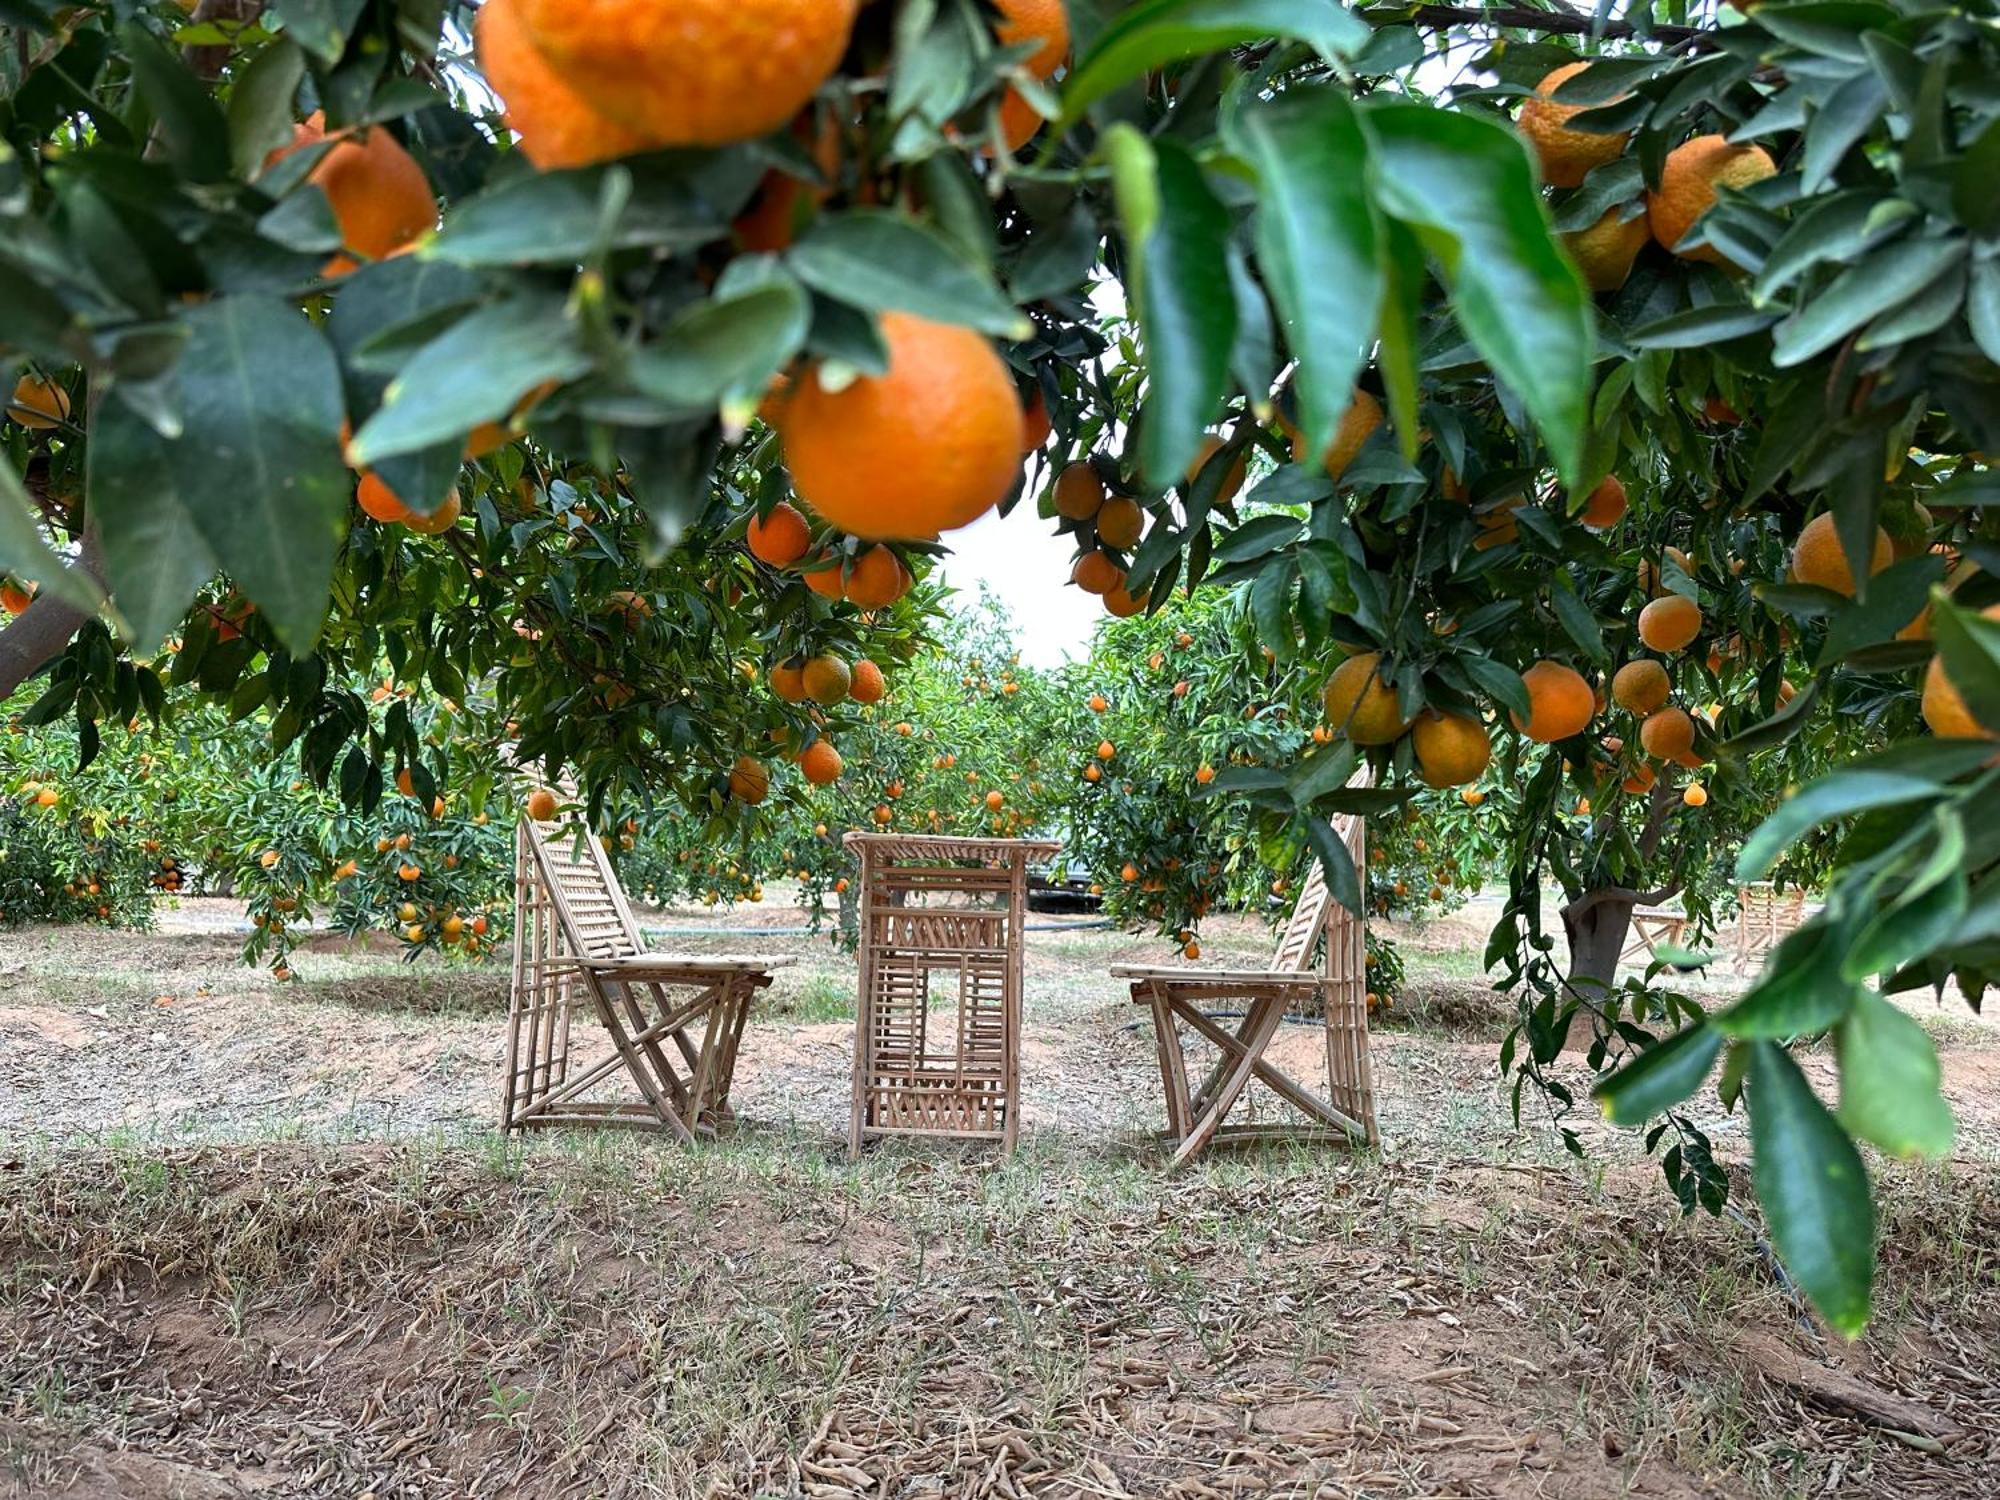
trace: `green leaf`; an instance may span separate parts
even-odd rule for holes
[[[1347,93],[1333,89],[1301,88],[1245,108],[1236,118],[1243,149],[1258,171],[1260,190],[1255,226],[1262,273],[1298,367],[1295,383],[1299,422],[1309,453],[1323,453],[1332,445],[1338,421],[1351,403],[1353,386],[1374,335],[1383,290],[1376,216],[1367,192],[1367,143]]]
[[[348,34],[366,6],[366,0],[272,0],[272,9],[285,23],[286,32],[328,68],[337,63],[346,47]]]
[[[227,177],[230,167],[230,137],[224,117],[212,94],[179,59],[138,22],[128,22],[118,28],[119,43],[130,63],[134,84],[157,119],[161,140],[187,176],[198,182],[215,182]]]
[[[1304,820],[1308,838],[1321,863],[1328,891],[1342,907],[1359,918],[1363,915],[1363,898],[1360,879],[1352,857],[1345,843],[1325,819],[1308,815]]]
[[[1691,1097],[1708,1075],[1724,1043],[1723,1035],[1705,1024],[1685,1028],[1644,1051],[1594,1088],[1593,1094],[1608,1119],[1622,1126],[1636,1126]]]
[[[1503,663],[1482,655],[1466,654],[1457,658],[1469,674],[1497,703],[1525,719],[1531,714],[1532,702],[1521,675]]]
[[[1746,729],[1719,746],[1716,753],[1719,758],[1742,756],[1787,742],[1810,721],[1810,710],[1817,700],[1820,685],[1815,680],[1796,693],[1790,701],[1780,706],[1766,719]]]
[[[1854,1144],[1816,1097],[1795,1062],[1775,1043],[1753,1043],[1748,1080],[1748,1102],[1754,1158],[1753,1179],[1778,1251],[1790,1273],[1832,1327],[1849,1338],[1859,1333],[1868,1318],[1874,1259],[1875,1218],[1865,1170]]]
[[[103,592],[89,575],[69,565],[52,550],[42,536],[35,521],[32,504],[10,462],[0,459],[0,571],[39,585],[42,596],[61,601],[83,611],[94,611],[103,600]]]
[[[1829,348],[1879,314],[1915,295],[1967,255],[1967,242],[1961,237],[1910,240],[1878,251],[1850,267],[1775,328],[1772,361],[1778,369],[1796,365]]]
[[[1820,197],[1800,212],[1775,245],[1751,285],[1751,301],[1759,306],[1768,304],[1778,292],[1821,261],[1853,259],[1902,232],[1919,212],[1914,203],[1884,197],[1866,189],[1852,189]]]
[[[482,422],[502,420],[531,390],[548,381],[568,381],[588,371],[592,362],[578,344],[576,329],[563,305],[552,297],[523,297],[484,306],[423,346],[386,386],[381,405],[352,438],[348,457],[358,467],[370,466],[384,457],[417,451],[445,439],[461,438]]]
[[[1995,181],[2000,179],[2000,118],[1991,118],[1978,136],[1964,150],[1953,170],[1951,196],[1953,210],[1959,221],[1975,234],[1989,237],[2000,230],[2000,195],[1994,192]]]
[[[1609,653],[1596,618],[1571,587],[1565,577],[1558,573],[1551,582],[1551,599],[1558,621],[1564,630],[1582,651],[1594,661],[1604,662],[1609,660]]]
[[[1332,0],[1143,0],[1124,9],[1100,32],[1069,75],[1063,91],[1064,120],[1079,118],[1095,101],[1133,79],[1170,62],[1276,37],[1305,42],[1330,60],[1366,46],[1373,35],[1371,28]]]
[[[2000,729],[2000,621],[1989,620],[1956,604],[1949,595],[1938,589],[1933,592],[1932,634],[1946,672],[1974,718],[1988,729]]]
[[[823,219],[786,254],[787,264],[803,283],[824,295],[871,311],[898,310],[939,322],[968,325],[998,337],[1027,338],[1031,325],[960,245],[918,220],[882,209],[859,209]]]
[[[1804,3],[1778,4],[1769,13],[1755,17],[1755,24],[1778,37],[1819,56],[1863,63],[1869,59],[1862,37],[1868,31],[1894,31],[1901,20],[1896,10],[1873,0],[1808,0]]]
[[[1744,882],[1760,881],[1789,843],[1820,823],[1866,811],[1934,799],[1945,792],[1944,777],[1957,771],[1922,767],[1907,770],[1872,768],[1865,762],[1857,762],[1817,780],[1786,801],[1748,838],[1737,862],[1737,880]],[[1943,751],[1942,765],[1966,770],[1979,763],[1978,744],[1960,741],[1959,749],[1974,752],[1968,757],[1951,756],[1952,742],[1933,742],[1925,748]]]
[[[1834,663],[1854,651],[1894,638],[1898,631],[1909,625],[1920,614],[1932,587],[1945,573],[1945,559],[1930,554],[1897,562],[1870,579],[1866,598],[1830,612],[1827,632],[1818,660],[1821,667]]]
[[[730,297],[702,301],[680,311],[657,339],[633,356],[628,370],[631,381],[639,389],[662,400],[694,410],[711,409],[727,400],[754,402],[773,376],[802,346],[812,318],[810,299],[791,277],[780,276]]]
[[[1128,279],[1144,343],[1147,381],[1139,440],[1141,474],[1157,489],[1179,481],[1193,461],[1206,427],[1222,404],[1238,315],[1228,277],[1229,214],[1207,185],[1200,166],[1185,148],[1169,139],[1151,143],[1134,128],[1122,124],[1104,132],[1103,148],[1113,164],[1114,188],[1128,260]]]
[[[1294,800],[1303,809],[1307,809],[1320,798],[1348,785],[1359,763],[1359,749],[1349,741],[1342,739],[1329,746],[1322,747],[1298,763],[1289,775],[1289,789]]]
[[[172,459],[172,445],[123,401],[107,398],[94,415],[87,453],[87,503],[100,535],[107,586],[132,635],[134,646],[143,654],[154,651],[185,612],[197,589],[217,572],[217,560],[194,520],[191,494],[182,487]]]
[[[1637,348],[1699,348],[1755,333],[1776,323],[1783,314],[1739,304],[1719,304],[1675,313],[1643,325],[1627,335],[1627,341]]]
[[[1871,68],[1863,68],[1832,90],[1812,115],[1806,131],[1800,186],[1801,194],[1809,197],[1819,191],[1855,144],[1862,140],[1889,104],[1887,89],[1879,75]]]
[[[1372,142],[1372,189],[1380,208],[1411,226],[1443,271],[1460,326],[1499,379],[1516,392],[1539,427],[1566,485],[1577,484],[1583,467],[1595,339],[1589,293],[1554,238],[1526,149],[1512,130],[1492,119],[1405,102],[1371,103],[1362,117]]]
[[[1795,930],[1779,945],[1756,983],[1741,999],[1713,1017],[1712,1024],[1724,1035],[1737,1038],[1768,1037],[1782,1039],[1815,1034],[1838,1022],[1860,987],[1842,977],[1843,935],[1824,919]]]
[[[263,46],[237,75],[229,94],[227,113],[231,163],[236,175],[249,180],[258,171],[268,153],[291,140],[293,104],[304,73],[304,55],[293,42],[281,37]]]
[[[1870,990],[1858,999],[1835,1033],[1841,1080],[1840,1120],[1851,1132],[1892,1155],[1942,1157],[1951,1153],[1956,1135],[1952,1111],[1941,1093],[1941,1071],[1934,1045],[1920,1024],[1892,1003]]]

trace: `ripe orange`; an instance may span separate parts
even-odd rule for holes
[[[1656,775],[1651,766],[1641,763],[1621,784],[1624,791],[1630,794],[1639,795],[1650,791],[1656,780]]]
[[[1586,680],[1572,668],[1558,662],[1543,660],[1532,665],[1522,676],[1530,698],[1530,716],[1525,722],[1510,710],[1510,719],[1516,729],[1533,741],[1551,743],[1579,734],[1588,724],[1596,709],[1595,696]]]
[[[803,680],[803,665],[795,661],[774,664],[768,674],[768,681],[774,695],[785,702],[802,702],[806,695]]]
[[[1115,757],[1115,746],[1108,740],[1102,740],[1095,753],[1097,758],[1101,761],[1109,761]]]
[[[1693,720],[1681,708],[1669,707],[1655,712],[1644,720],[1640,729],[1640,741],[1647,754],[1657,759],[1680,761],[1691,753],[1695,732]]]
[[[573,92],[607,116],[659,145],[721,145],[766,134],[790,121],[832,73],[846,50],[857,0],[514,0],[520,26]]]
[[[442,504],[426,515],[411,510],[406,513],[403,522],[410,530],[425,536],[436,536],[452,529],[460,519],[462,511],[460,496],[455,490],[448,494]]]
[[[307,178],[321,189],[329,201],[345,249],[370,260],[383,260],[435,226],[438,205],[423,171],[396,138],[380,125],[335,133],[335,144],[316,161]],[[293,152],[328,139],[322,112],[317,111],[295,127],[293,141],[267,155],[267,165]],[[321,269],[324,275],[334,278],[354,269],[358,262],[348,254],[334,254]]]
[[[1096,514],[1096,526],[1099,542],[1118,550],[1128,550],[1137,543],[1143,526],[1144,513],[1136,502],[1126,497],[1114,497],[1106,500]]]
[[[521,149],[537,167],[546,170],[583,166],[632,154],[651,144],[646,136],[602,115],[574,90],[529,38],[520,21],[518,0],[485,0],[476,13],[474,31],[478,68],[504,103],[506,124],[519,136]]]
[[[1399,710],[1396,693],[1379,673],[1380,653],[1369,651],[1352,655],[1335,668],[1325,685],[1322,696],[1326,719],[1335,729],[1343,732],[1357,745],[1385,744],[1398,738],[1407,726]]]
[[[1368,439],[1384,423],[1385,415],[1379,401],[1369,391],[1356,387],[1350,404],[1339,421],[1332,444],[1323,456],[1324,465],[1329,475],[1337,479],[1352,462]],[[1304,432],[1288,425],[1295,461],[1305,462]]]
[[[1214,781],[1217,774],[1213,766],[1205,762],[1196,770],[1195,779],[1199,785],[1208,785]]]
[[[1692,808],[1698,808],[1704,806],[1708,800],[1708,794],[1700,782],[1690,782],[1684,790],[1682,799],[1684,804]]]
[[[822,518],[840,529],[869,540],[926,540],[974,520],[998,502],[1013,484],[1020,465],[1024,427],[1018,395],[1005,365],[984,338],[972,331],[890,311],[880,321],[890,360],[884,376],[859,376],[838,392],[828,392],[812,371],[793,383],[777,415],[786,460],[798,492]]]
[[[802,577],[811,591],[823,597],[837,601],[844,598],[843,564],[839,558],[830,553],[823,553],[803,564]]]
[[[769,788],[769,773],[762,763],[747,755],[739,755],[733,763],[728,779],[730,794],[737,800],[749,805],[756,805],[764,800]]]
[[[1855,581],[1832,514],[1823,512],[1802,530],[1792,552],[1791,573],[1796,581],[1821,587],[1851,597],[1856,593]],[[1870,577],[1890,566],[1894,556],[1893,541],[1879,526],[1875,533],[1869,568]]]
[[[808,783],[818,786],[828,785],[839,778],[843,769],[842,759],[831,743],[823,738],[814,741],[800,756],[799,763],[803,776]]]
[[[1629,136],[1625,133],[1600,134],[1572,128],[1568,122],[1581,112],[1601,106],[1557,102],[1551,97],[1564,82],[1586,71],[1590,64],[1580,61],[1555,68],[1538,83],[1533,96],[1522,104],[1517,124],[1540,163],[1543,181],[1557,188],[1579,187],[1591,170],[1622,155]]]
[[[1628,219],[1621,218],[1622,208],[1614,206],[1587,228],[1562,233],[1561,244],[1582,273],[1586,284],[1594,293],[1614,292],[1626,282],[1639,252],[1652,235],[1648,216],[1641,212]]]
[[[356,500],[363,512],[373,519],[385,523],[398,523],[406,521],[412,515],[407,506],[373,472],[365,471],[361,474],[356,493]]]
[[[1935,736],[1942,738],[1975,738],[2000,739],[2000,732],[1986,726],[1975,718],[1956,685],[1950,680],[1941,655],[1934,655],[1925,671],[1921,699],[1921,713]],[[2000,620],[2000,604],[1981,611],[1985,619]]]
[[[878,544],[855,559],[845,585],[845,598],[863,609],[885,608],[901,598],[913,584],[913,577],[900,558],[887,546]]]
[[[793,120],[791,135],[802,144],[808,145],[821,180],[803,178],[786,169],[774,168],[765,173],[750,204],[732,223],[737,245],[747,251],[775,253],[790,247],[816,208],[826,200],[840,174],[842,137],[838,121],[828,112],[815,123],[810,107]]]
[[[18,380],[5,415],[29,429],[52,429],[68,418],[71,408],[67,391],[61,386],[25,373]]]
[[[404,767],[399,770],[395,779],[398,791],[405,796],[415,796],[415,791],[412,773],[410,767]]]
[[[11,615],[19,615],[25,612],[33,601],[33,589],[24,588],[10,580],[0,584],[0,609]]]
[[[1628,662],[1614,674],[1611,687],[1612,698],[1624,709],[1642,718],[1655,712],[1666,704],[1672,688],[1667,673],[1660,664],[1647,658]]]
[[[1239,452],[1222,477],[1215,498],[1217,504],[1226,505],[1241,491],[1247,476],[1248,451],[1244,450]],[[1224,445],[1224,440],[1216,434],[1208,434],[1203,438],[1196,457],[1186,473],[1186,483],[1191,488],[1209,461]]]
[[[1087,701],[1087,706],[1092,712],[1103,713],[1108,707],[1108,700],[1101,694],[1093,693]]]
[[[997,0],[1001,17],[995,29],[996,39],[1005,46],[1036,40],[1040,45],[1026,60],[1024,67],[1037,78],[1047,79],[1062,63],[1069,50],[1069,29],[1064,0]],[[1018,90],[1010,86],[1002,97],[999,120],[1009,150],[1018,151],[1039,129],[1043,118]]]
[[[753,515],[746,530],[746,544],[753,557],[774,567],[789,567],[804,557],[810,546],[810,526],[802,513],[788,503],[778,502],[767,517],[759,518]]]
[[[1086,780],[1094,783],[1102,780],[1102,771],[1099,765],[1093,761],[1086,764],[1082,774]]]
[[[1005,799],[1003,792],[997,790],[990,790],[985,794],[984,801],[987,808],[992,811],[998,811],[1004,804]]]
[[[881,701],[886,695],[886,683],[881,669],[872,660],[860,659],[852,665],[849,689],[849,695],[854,701],[862,703],[873,703]]]
[[[1615,475],[1607,475],[1589,495],[1581,516],[1582,524],[1593,529],[1606,529],[1617,523],[1628,511],[1628,499],[1625,487]]]
[[[1105,591],[1102,597],[1107,612],[1117,619],[1129,618],[1142,612],[1148,603],[1149,595],[1145,593],[1134,595],[1127,590],[1122,581]]]
[[[1040,387],[1036,385],[1031,390],[1029,398],[1024,407],[1024,424],[1023,447],[1024,455],[1039,450],[1052,434],[1053,429],[1045,398]]]
[[[1727,266],[1726,258],[1710,245],[1683,252],[1674,249],[1715,203],[1717,186],[1739,189],[1776,174],[1776,164],[1763,148],[1753,145],[1733,146],[1719,133],[1692,138],[1668,153],[1658,190],[1648,194],[1648,214],[1653,237],[1661,246],[1685,257]]]
[[[1089,463],[1079,461],[1066,466],[1057,477],[1054,486],[1054,503],[1057,513],[1067,519],[1080,521],[1095,518],[1106,497],[1105,489],[1096,471]]]
[[[810,658],[803,666],[801,680],[805,695],[823,706],[832,706],[847,697],[852,678],[851,670],[846,662],[828,653]]]
[[[1104,552],[1093,549],[1077,559],[1072,569],[1071,581],[1086,592],[1101,595],[1123,584],[1124,571]]]
[[[1412,744],[1424,779],[1430,786],[1440,788],[1462,785],[1477,780],[1490,762],[1491,746],[1487,732],[1477,718],[1428,710],[1417,719],[1412,730]]]
[[[1681,594],[1667,593],[1645,605],[1638,616],[1638,633],[1642,642],[1651,649],[1664,653],[1679,652],[1699,635],[1702,624],[1701,612],[1695,602]]]
[[[554,791],[545,787],[533,789],[526,801],[526,810],[530,818],[535,821],[549,821],[555,817],[558,809],[558,801]]]

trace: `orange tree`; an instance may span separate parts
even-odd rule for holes
[[[1835,1327],[1866,1316],[1873,1224],[1856,1138],[1899,1153],[1949,1147],[1930,1044],[1869,982],[1985,984],[1987,731],[2000,726],[2000,625],[1979,619],[1987,523],[1999,310],[1988,28],[1907,0],[1779,0],[1673,27],[1630,15],[1428,6],[1354,13],[1329,0],[854,3],[631,1],[619,14],[547,0],[442,5],[15,2],[0,52],[0,343],[11,389],[0,507],[1,692],[40,674],[35,722],[71,715],[86,759],[100,723],[173,712],[169,695],[261,696],[278,748],[350,805],[370,805],[406,770],[421,801],[450,776],[408,717],[365,696],[384,670],[458,703],[483,694],[516,760],[577,773],[604,832],[649,797],[733,826],[768,788],[770,732],[816,776],[858,715],[748,692],[759,657],[889,656],[914,607],[890,600],[939,533],[1013,497],[1025,448],[1093,464],[1049,504],[1079,543],[1079,580],[1131,615],[1183,585],[1236,581],[1278,666],[1324,677],[1332,740],[1286,766],[1237,766],[1216,784],[1321,856],[1342,900],[1362,902],[1324,820],[1499,761],[1523,789],[1513,907],[1494,954],[1520,992],[1535,1065],[1586,1015],[1619,1119],[1672,1114],[1714,1070],[1748,1102],[1758,1188],[1780,1252]],[[1738,855],[1746,876],[1825,821],[1850,820],[1824,911],[1741,1003],[1710,1018],[1655,1004],[1641,1026],[1603,1001],[1608,932],[1707,819],[1718,848],[1762,806],[1732,791],[1842,708],[1885,748],[1790,797]],[[1638,638],[1688,703],[1723,702],[1722,732],[1647,713],[1648,822],[1552,819],[1640,775],[1631,725],[1595,701]],[[1756,690],[1716,699],[1693,656],[1721,629],[1743,639]],[[1577,874],[1564,908],[1580,968],[1555,965],[1538,913],[1538,867]],[[1809,1089],[1786,1044],[1828,1031],[1841,1041],[1838,1115]],[[776,505],[790,491],[817,517],[803,544]],[[1786,616],[1789,658],[1747,654]],[[1611,475],[1641,501],[1635,532],[1621,526]],[[1656,584],[1685,601],[1635,622]]]

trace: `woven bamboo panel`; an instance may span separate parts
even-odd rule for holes
[[[896,1133],[998,1140],[1011,1149],[1018,1133],[1018,1070],[1027,867],[1058,848],[1047,842],[853,833],[844,840],[859,858],[861,927],[851,1150],[857,1153],[866,1139]]]

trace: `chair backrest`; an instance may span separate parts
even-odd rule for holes
[[[1323,867],[1315,857],[1268,968],[1275,972],[1301,972],[1310,967],[1318,938],[1333,914],[1334,903],[1325,882]],[[1364,823],[1357,815],[1333,819],[1333,832],[1347,847],[1358,868],[1361,864]]]
[[[566,819],[542,823],[524,819],[521,824],[524,855],[534,862],[535,873],[550,891],[568,939],[580,956],[599,959],[633,955],[643,951],[636,920],[601,845],[580,820]]]

